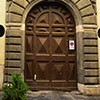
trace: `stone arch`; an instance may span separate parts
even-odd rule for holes
[[[78,89],[82,92],[85,93],[85,86],[84,84],[99,84],[99,79],[98,60],[97,51],[98,53],[97,46],[97,39],[96,30],[97,26],[96,19],[96,12],[95,8],[96,0],[59,0],[59,1],[68,7],[74,16],[74,18],[76,22],[77,48],[77,59],[78,77],[78,81],[79,85]],[[7,21],[6,19],[7,25],[6,23],[7,27],[6,44],[7,49],[6,47],[7,54],[6,52],[6,66],[10,66],[13,67],[13,69],[9,68],[6,68],[7,72],[6,76],[7,75],[8,75],[5,79],[5,81],[9,81],[10,80],[9,75],[12,71],[17,71],[17,72],[22,74],[23,78],[24,64],[24,52],[25,36],[25,20],[30,9],[36,4],[44,0],[13,0],[7,2]],[[14,51],[15,54],[11,53]],[[87,90],[89,88],[87,87],[86,87]],[[14,68],[15,66],[16,68],[15,70]],[[16,39],[15,40],[15,41],[12,40]],[[10,54],[9,52],[10,50]],[[82,88],[83,86],[83,90]],[[12,60],[13,59],[15,60]],[[94,74],[95,73],[97,74]]]
[[[93,0],[72,0],[77,7],[81,14],[82,20],[84,25],[85,24],[95,24],[96,20],[95,14],[96,12],[96,10],[94,6],[96,2],[95,0],[91,1]]]
[[[80,68],[84,67],[82,65],[83,61],[82,63],[83,55],[81,51],[82,51],[82,46],[81,48],[82,44],[81,46],[82,40],[78,40],[79,38],[80,36],[81,38],[83,31],[84,33],[84,28],[83,27],[81,15],[79,11],[73,2],[68,2],[65,0],[64,1],[60,0],[61,3],[63,3],[63,5],[67,6],[69,10],[70,10],[74,17],[74,19],[76,23],[76,29],[77,37],[77,41],[79,41],[79,43],[77,43],[77,49],[78,47],[77,52],[81,52],[79,53],[77,53],[77,62],[80,62],[78,63],[77,63],[78,73],[79,71],[78,75],[79,73],[78,77],[79,75],[78,80],[78,82],[82,82],[83,84],[84,79],[83,81],[84,77],[83,71],[80,71]],[[22,20],[22,30],[25,30],[25,20],[27,16],[28,13],[34,5],[44,0],[39,0],[37,1],[30,2],[32,3],[28,6],[27,7],[24,12]],[[24,39],[22,40],[26,39],[24,37],[26,36],[21,37]],[[80,74],[83,74],[83,76],[81,75],[80,77]],[[81,57],[78,56],[81,55]],[[24,65],[23,68],[24,70]],[[25,35],[24,33],[23,35]],[[79,37],[78,35],[79,33]]]
[[[35,1],[29,0],[22,0],[24,1],[20,0],[14,0],[10,1],[6,4],[8,4],[7,7],[8,5],[7,10],[8,15],[7,13],[8,18],[7,16],[7,21],[12,22],[10,23],[15,22],[21,23],[23,17],[23,13],[27,8],[30,4],[31,7],[31,5],[41,1],[44,1],[42,0],[33,0]],[[80,13],[83,23],[84,24],[94,24],[96,19],[95,16],[95,11],[96,13],[95,7],[95,5],[94,7],[96,1],[95,0],[91,1],[93,0],[72,0],[68,1],[64,0],[63,1],[64,2],[69,2],[66,4],[70,4],[72,2],[74,6],[75,6],[79,9],[77,9]],[[63,0],[59,0],[60,1],[61,1]],[[90,22],[88,21],[91,20]]]
[[[58,1],[62,3],[66,6],[67,6],[72,13],[74,17],[76,24],[78,25],[82,24],[81,16],[79,11],[78,10],[76,6],[75,8],[75,4],[74,6],[73,2],[66,3],[68,2],[65,0],[64,1],[60,0]],[[24,12],[22,20],[22,23],[24,23],[28,13],[34,5],[42,1],[45,1],[43,0],[34,1],[36,0],[32,1],[34,2],[30,2],[32,3],[28,5]]]

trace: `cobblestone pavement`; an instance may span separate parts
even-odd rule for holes
[[[29,100],[100,100],[100,96],[88,96],[82,95],[78,92],[77,91],[71,92],[67,92],[53,91],[39,91],[35,92],[29,92],[27,93],[28,99]],[[0,93],[0,100],[2,100],[2,93]]]

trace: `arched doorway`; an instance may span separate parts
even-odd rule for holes
[[[72,15],[68,9],[63,5],[59,3],[47,2],[42,2],[33,7],[29,13],[26,19],[26,39],[25,62],[25,80],[31,89],[37,89],[39,90],[44,89],[69,90],[76,89],[77,87],[77,75],[76,57],[76,44],[75,23]]]

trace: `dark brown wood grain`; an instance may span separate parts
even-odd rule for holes
[[[25,61],[25,79],[26,83],[30,86],[31,89],[40,89],[38,90],[45,89],[54,89],[58,90],[62,89],[63,90],[67,90],[76,89],[77,86],[76,85],[77,81],[76,76],[77,72],[76,65],[76,46],[75,46],[75,50],[69,50],[69,40],[73,40],[76,41],[76,37],[75,30],[75,23],[71,14],[69,10],[65,7],[58,3],[52,3],[48,2],[50,3],[42,3],[32,8],[27,17],[26,22],[26,42]],[[75,41],[75,45],[76,45],[76,43]]]

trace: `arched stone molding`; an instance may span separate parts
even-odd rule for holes
[[[83,24],[96,24],[96,18],[95,13],[96,11],[94,6],[96,2],[95,0],[72,0],[76,5],[78,9],[81,13],[81,17],[82,17]]]
[[[95,14],[96,10],[95,12],[95,5],[94,7],[95,3],[95,0],[58,0],[60,1],[67,2],[67,4],[70,4],[72,2],[74,6],[75,6],[77,7],[79,12],[81,13],[81,17],[83,22],[83,24],[96,24],[96,19]],[[34,3],[34,5],[36,1],[36,3],[42,0],[11,0],[13,1],[9,1],[7,4],[8,8],[7,6],[7,14],[8,12],[7,17],[7,21],[12,22],[10,23],[16,22],[21,23],[23,15],[23,13],[27,7],[27,6],[31,5],[30,6]]]
[[[82,24],[82,20],[80,14],[80,13],[77,8],[73,3],[74,2],[70,2],[65,0],[61,1],[63,0],[60,0],[61,2],[62,3],[69,8],[69,9],[73,15],[76,23],[76,32],[77,36],[75,37],[77,37],[77,41],[79,41],[77,44],[77,61],[78,63],[77,64],[78,68],[77,66],[78,70],[78,74],[79,78],[78,76],[78,82],[81,82],[83,85],[84,79],[83,66],[82,67],[83,63],[82,61],[83,59],[83,51],[82,53],[83,48],[81,44],[84,44],[82,42],[84,41],[80,38],[84,37],[82,35],[84,31]],[[23,26],[25,26],[25,21],[26,18],[28,13],[34,5],[44,0],[40,0],[36,1],[30,2],[32,3],[28,6],[27,7],[24,12],[22,23],[22,31],[23,30],[25,30],[25,27],[24,28]],[[23,36],[23,39],[26,39],[24,37],[26,36]],[[25,35],[24,33],[23,35]],[[23,68],[24,70],[24,67]]]
[[[73,15],[76,23],[76,28],[77,46],[77,61],[78,79],[78,88],[81,92],[85,93],[86,89],[84,84],[92,84],[90,85],[98,84],[99,82],[99,77],[98,79],[99,74],[98,65],[98,58],[97,43],[97,39],[96,30],[97,26],[96,17],[96,10],[94,9],[95,1],[96,0],[61,0],[57,1],[60,2],[67,6]],[[19,73],[22,73],[23,78],[24,76],[24,67],[25,61],[24,63],[25,41],[25,20],[27,16],[28,13],[33,6],[38,3],[43,1],[45,0],[14,0],[7,2],[8,7],[7,8],[7,34],[6,38],[7,42],[6,49],[7,47],[6,60],[6,66],[8,66],[19,67],[15,69],[11,69],[6,68],[8,75],[13,71],[15,71]],[[5,81],[7,81],[11,79],[7,76],[5,79]],[[14,37],[15,41],[12,41]],[[16,54],[12,54],[13,51]],[[10,59],[15,59],[13,60],[8,60]],[[10,50],[10,54],[9,52]]]

